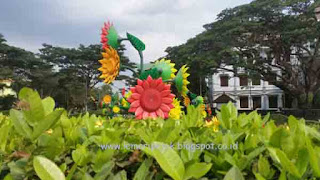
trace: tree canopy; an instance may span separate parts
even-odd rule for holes
[[[201,70],[201,72],[196,69],[191,72],[192,76],[197,75],[204,74],[208,75],[213,73],[215,69],[222,68],[220,64],[229,64],[238,67],[242,67],[252,76],[257,76],[272,83],[285,91],[285,93],[292,97],[296,97],[300,107],[313,107],[316,103],[315,95],[319,91],[320,85],[320,61],[319,57],[320,35],[320,25],[315,16],[314,10],[320,3],[312,0],[255,0],[250,3],[222,11],[215,22],[204,25],[205,31],[193,38],[189,40],[185,44],[175,47],[171,47],[166,50],[170,58],[178,64],[187,63],[191,66],[196,62]],[[275,69],[281,70],[281,75],[276,73]]]

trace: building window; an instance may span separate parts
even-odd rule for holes
[[[278,96],[276,95],[272,95],[268,97],[269,101],[269,108],[278,108]]]
[[[261,97],[259,96],[255,96],[251,99],[253,99],[253,109],[261,108]]]
[[[228,76],[224,75],[222,76],[220,76],[220,81],[221,87],[227,87],[228,85],[228,78],[229,80]]]
[[[248,86],[248,79],[247,75],[241,75],[240,77],[239,75],[240,82],[240,86]]]
[[[261,83],[261,82],[260,78],[252,78],[252,85],[260,85]]]
[[[240,99],[240,108],[248,108],[249,106],[248,101],[249,103],[248,98],[248,96],[241,96]]]

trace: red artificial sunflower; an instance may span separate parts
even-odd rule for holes
[[[137,119],[145,119],[150,117],[154,119],[158,117],[164,118],[168,118],[169,111],[174,108],[173,104],[173,99],[175,95],[171,93],[171,85],[163,83],[162,78],[157,79],[153,79],[150,75],[146,80],[142,80],[138,79],[137,82],[139,84],[131,88],[132,94],[128,100],[131,103],[130,106],[129,112],[134,112]]]
[[[101,38],[101,42],[103,46],[103,49],[109,48],[109,46],[110,46],[115,49],[119,46],[118,39],[118,35],[113,25],[113,24],[108,21],[108,23],[104,23],[104,25],[102,29]]]

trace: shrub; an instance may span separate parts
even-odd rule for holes
[[[23,105],[18,109],[11,109],[9,116],[0,115],[0,150],[1,154],[0,163],[1,170],[0,179],[133,179],[141,180],[150,179],[197,179],[204,177],[211,179],[308,179],[315,179],[320,177],[320,134],[317,130],[306,125],[304,119],[298,120],[291,115],[288,119],[288,126],[282,125],[278,126],[267,116],[262,117],[255,111],[248,114],[239,114],[233,104],[223,105],[221,109],[213,123],[208,123],[203,120],[200,109],[193,106],[188,106],[187,111],[180,120],[164,119],[146,120],[137,120],[120,117],[110,119],[100,116],[86,114],[77,116],[69,116],[64,109],[54,109],[54,101],[49,97],[41,100],[37,92],[24,87],[19,94],[19,98]],[[140,150],[125,148],[129,144],[142,144],[146,146]],[[215,143],[215,148],[201,149],[194,145],[210,144]],[[194,149],[179,148],[182,144]],[[120,149],[111,148],[111,145],[120,145]],[[227,147],[227,149],[218,149],[217,145]]]

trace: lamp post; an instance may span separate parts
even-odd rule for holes
[[[314,9],[316,10],[314,10],[317,21],[320,21],[320,6],[316,8]]]

